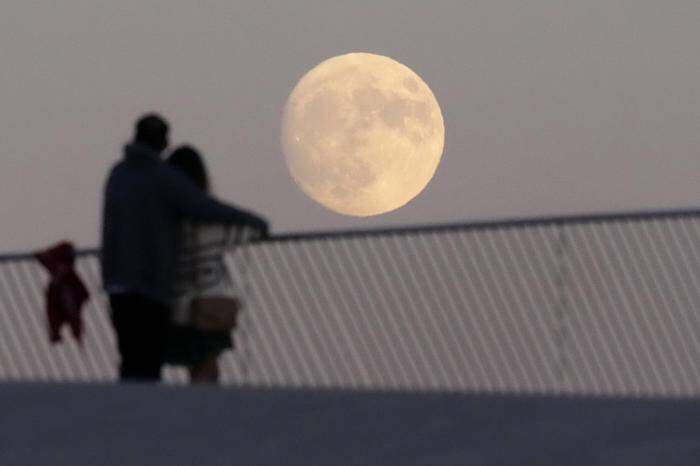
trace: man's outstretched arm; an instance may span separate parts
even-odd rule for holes
[[[268,233],[268,224],[263,218],[246,210],[216,200],[209,196],[197,187],[187,178],[174,170],[164,167],[162,181],[160,188],[168,204],[178,212],[182,217],[201,222],[219,222],[229,224],[248,225],[260,231],[266,237]]]

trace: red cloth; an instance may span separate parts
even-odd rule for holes
[[[73,335],[82,345],[83,324],[81,317],[81,308],[90,295],[84,284],[74,269],[75,252],[71,242],[61,242],[45,250],[33,254],[50,274],[50,281],[46,290],[46,309],[49,326],[49,336],[52,344],[62,340],[60,331],[62,326],[67,323],[70,327]]]

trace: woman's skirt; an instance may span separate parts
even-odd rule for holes
[[[202,364],[206,358],[212,355],[217,355],[223,351],[234,348],[232,336],[229,332],[204,332],[190,326],[171,324],[169,331],[168,342],[166,353],[165,363],[172,365],[184,365],[190,367],[196,367]]]

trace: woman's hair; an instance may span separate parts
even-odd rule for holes
[[[189,177],[198,187],[204,191],[209,191],[209,182],[207,172],[202,157],[196,149],[186,145],[176,148],[168,158],[167,163],[173,167],[181,171]]]

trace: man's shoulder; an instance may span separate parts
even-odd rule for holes
[[[107,175],[106,182],[108,186],[119,180],[124,172],[125,168],[124,160],[120,160],[113,163],[110,168]]]
[[[180,177],[181,173],[170,165],[167,163],[163,162],[158,164],[156,168],[158,175],[165,178],[176,179]]]
[[[112,166],[109,173],[110,176],[131,176],[137,174],[143,174],[156,176],[165,164],[159,163],[135,163],[134,161],[130,161],[126,159],[122,159],[115,162]]]
[[[110,168],[109,173],[111,174],[123,169],[125,166],[125,161],[124,159],[120,159],[114,162],[113,162]]]
[[[105,187],[108,193],[113,192],[121,192],[126,189],[130,190],[137,189],[149,189],[145,186],[158,186],[157,180],[158,176],[156,167],[150,167],[145,164],[136,164],[123,159],[114,163],[110,170],[105,183]]]
[[[180,171],[165,163],[160,163],[154,170],[154,174],[161,187],[165,189],[175,189],[180,190],[189,188],[191,183],[187,176]]]

